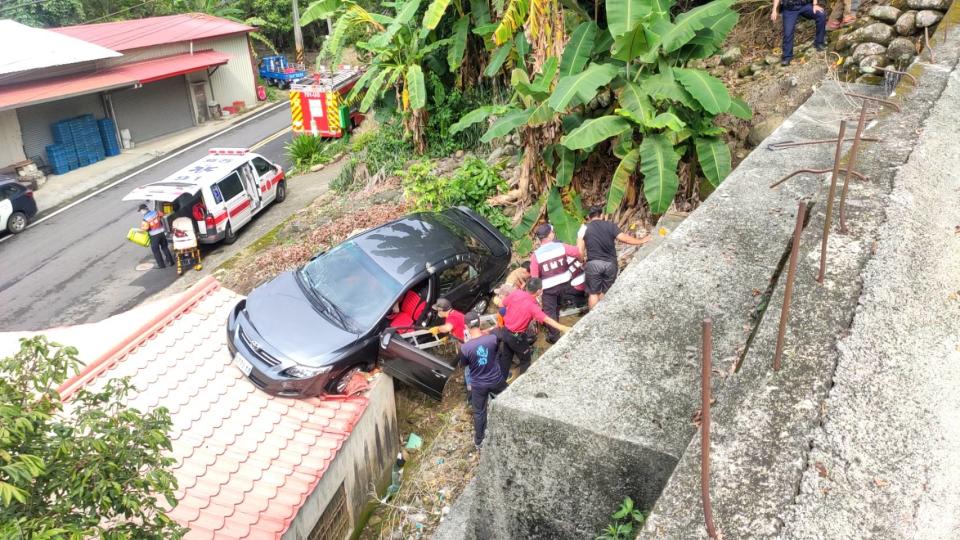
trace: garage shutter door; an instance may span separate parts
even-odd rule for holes
[[[17,113],[20,123],[25,155],[28,159],[40,156],[46,161],[45,146],[54,143],[50,125],[58,121],[86,114],[92,114],[97,119],[105,117],[100,94],[96,93],[17,109]]]
[[[194,126],[194,121],[185,77],[179,76],[147,84],[140,88],[119,91],[112,93],[112,101],[117,123],[120,129],[129,129],[134,143],[140,143],[167,134]]]

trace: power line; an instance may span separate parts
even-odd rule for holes
[[[90,20],[85,21],[81,24],[89,24],[97,22],[131,10],[145,5],[149,3],[155,2],[158,0],[146,0],[140,3],[106,15]]]

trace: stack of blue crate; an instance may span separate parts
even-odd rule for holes
[[[70,166],[70,161],[68,158],[68,154],[75,157],[75,152],[62,144],[54,144],[45,146],[49,162],[53,173],[58,175],[67,173],[74,168]]]
[[[54,140],[57,146],[61,147],[62,152],[66,153],[68,170],[73,170],[79,167],[79,161],[76,153],[74,140],[72,132],[70,128],[70,120],[65,120],[54,123],[51,127],[54,136]]]
[[[104,151],[106,156],[112,156],[119,155],[121,151],[115,124],[113,120],[108,118],[97,120],[98,127],[103,145]]]
[[[99,130],[92,115],[84,115],[70,121],[70,129],[74,139],[74,143],[80,166],[85,166],[102,160],[105,154]]]

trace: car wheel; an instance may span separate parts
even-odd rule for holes
[[[226,244],[231,244],[235,242],[237,238],[237,236],[232,229],[231,225],[229,223],[226,228],[223,242]]]
[[[278,88],[282,90],[286,90],[289,86],[289,82],[284,80],[280,80],[282,81],[278,81]]]
[[[276,190],[277,188],[276,195],[276,202],[280,203],[284,201],[286,197],[286,187],[285,180],[281,180],[278,184]]]
[[[28,221],[27,216],[22,212],[14,212],[9,216],[7,224],[7,230],[12,234],[17,234],[23,231],[27,227]]]

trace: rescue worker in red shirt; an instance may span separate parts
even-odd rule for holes
[[[506,379],[509,375],[509,369],[515,355],[518,360],[517,376],[523,373],[530,367],[532,359],[532,346],[536,338],[536,334],[530,326],[531,322],[536,321],[545,324],[559,333],[568,331],[569,327],[563,325],[547,315],[540,306],[537,300],[542,293],[542,283],[539,278],[531,277],[526,283],[524,290],[516,290],[508,295],[502,302],[505,309],[504,322],[504,327],[498,329],[505,349],[500,357],[501,371]]]
[[[464,314],[454,309],[451,302],[445,298],[440,298],[434,304],[432,308],[440,318],[444,319],[444,324],[430,328],[429,332],[435,335],[442,333],[450,334],[462,344],[465,340],[465,325]]]
[[[149,232],[151,249],[156,261],[158,268],[164,268],[164,258],[166,259],[167,265],[174,266],[173,258],[169,249],[162,221],[163,214],[157,210],[150,211],[146,204],[141,204],[138,210],[142,217],[140,229]]]
[[[543,288],[542,302],[543,311],[554,320],[558,320],[561,306],[567,303],[575,303],[584,298],[583,287],[584,277],[581,272],[575,272],[575,266],[579,266],[580,250],[574,246],[555,241],[555,234],[551,224],[542,224],[536,229],[535,233],[541,244],[531,255],[530,276],[541,279]],[[551,327],[548,331],[547,342],[553,344],[559,339],[560,333]]]

